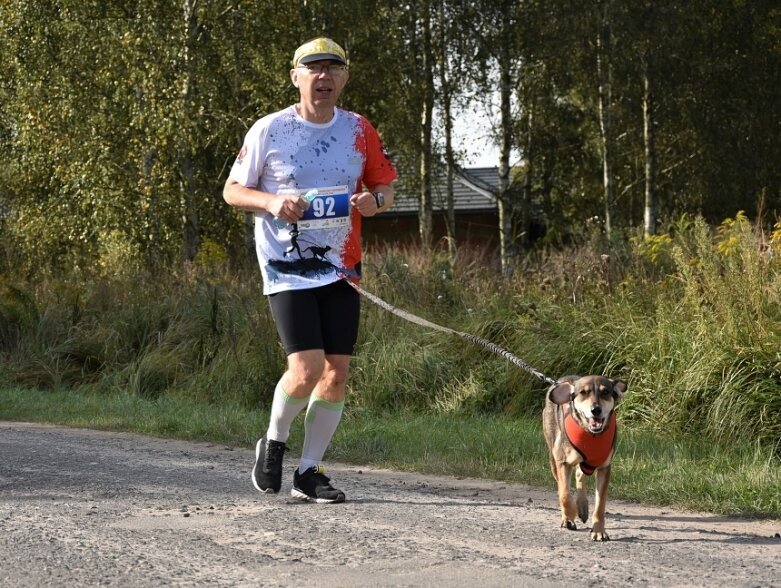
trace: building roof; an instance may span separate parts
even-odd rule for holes
[[[497,207],[496,195],[498,183],[498,167],[478,167],[476,168],[456,168],[453,185],[454,199],[454,207],[457,212],[473,212],[494,211]],[[447,187],[447,173],[443,170],[434,181],[432,195],[432,211],[437,212],[442,212],[446,210]],[[397,193],[394,200],[394,204],[389,213],[402,214],[417,213],[419,209],[420,194],[409,194]]]

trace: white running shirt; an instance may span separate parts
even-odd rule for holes
[[[361,115],[336,107],[332,121],[325,124],[307,122],[298,115],[294,105],[283,110],[263,117],[252,126],[246,135],[243,146],[230,172],[230,178],[244,186],[275,194],[316,194],[305,216],[295,225],[278,226],[269,212],[255,212],[255,236],[256,250],[262,274],[264,294],[323,286],[346,276],[357,280],[360,276],[361,244],[360,239],[361,215],[348,204],[351,194],[383,184],[389,185],[396,177],[396,172],[374,127]]]

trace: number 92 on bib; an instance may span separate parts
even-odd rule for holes
[[[348,186],[336,186],[338,187],[318,188],[316,196],[311,200],[310,205],[298,223],[299,230],[327,229],[345,227],[349,225],[350,208]]]

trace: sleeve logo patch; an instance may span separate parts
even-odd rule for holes
[[[247,153],[248,150],[246,145],[244,145],[241,149],[237,156],[237,163],[242,164],[245,157],[246,157]]]

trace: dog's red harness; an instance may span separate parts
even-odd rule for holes
[[[563,430],[568,440],[584,460],[579,464],[582,472],[586,475],[590,475],[607,461],[613,450],[617,435],[617,429],[615,411],[611,411],[607,426],[602,432],[595,434],[588,432],[581,427],[573,416],[574,407],[570,406],[563,418]]]

